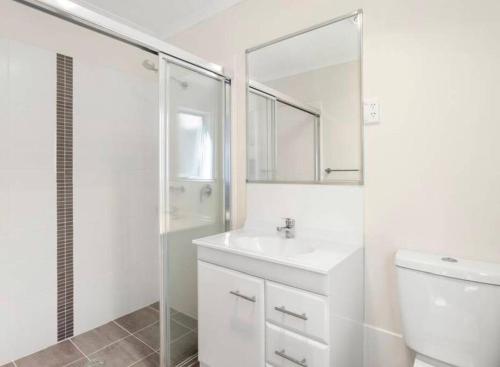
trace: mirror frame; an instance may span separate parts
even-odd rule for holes
[[[358,17],[360,37],[359,45],[360,65],[360,109],[361,113],[360,126],[360,166],[359,173],[360,175],[358,180],[336,180],[328,181],[316,180],[312,181],[308,180],[300,181],[292,180],[288,181],[266,180],[249,180],[247,168],[245,171],[246,183],[275,184],[295,184],[334,185],[364,185],[364,132],[363,103],[364,99],[363,80],[363,70],[364,66],[363,49],[364,30],[363,29],[363,10],[359,9],[352,12],[312,26],[277,38],[245,50],[245,101],[246,105],[245,126],[245,168],[247,165],[247,158],[248,136],[247,132],[249,112],[249,92],[251,84],[249,74],[249,54],[258,50],[274,44],[315,30],[344,20],[353,17]],[[318,143],[321,145],[321,141]]]

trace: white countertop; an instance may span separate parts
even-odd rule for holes
[[[253,229],[241,229],[196,239],[192,242],[197,245],[261,260],[297,268],[322,274],[327,274],[336,266],[360,249],[363,245],[345,242],[342,237],[332,232],[327,240],[323,233],[319,240],[310,235],[297,237],[293,239],[285,239],[274,231],[261,231]]]

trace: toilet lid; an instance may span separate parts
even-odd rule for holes
[[[450,257],[446,255],[441,255],[425,253],[407,250],[399,250],[396,255],[395,263],[397,267],[405,268],[453,278],[500,286],[500,264],[468,260]]]

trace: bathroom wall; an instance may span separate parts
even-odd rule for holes
[[[0,151],[0,365],[56,343],[60,325],[58,306],[59,293],[58,262],[61,251],[57,234],[61,223],[57,212],[60,189],[56,174],[56,154],[61,145],[56,132],[56,100],[57,54],[61,53],[73,59],[73,130],[72,149],[66,155],[69,170],[73,170],[73,188],[68,187],[67,201],[73,212],[73,219],[66,221],[73,235],[72,259],[67,268],[74,268],[74,277],[68,276],[65,280],[69,288],[64,300],[74,314],[71,321],[76,335],[158,300],[157,135],[157,75],[144,69],[141,64],[150,54],[9,0],[0,2]]]
[[[327,185],[271,184],[252,183],[247,185],[247,204],[246,227],[267,228],[272,231],[279,225],[283,224],[283,218],[290,217],[296,220],[296,226],[297,234],[313,231],[319,231],[329,238],[333,235],[337,238],[347,243],[360,246],[363,242],[363,187],[343,185],[333,188]]]
[[[500,183],[500,127],[496,104],[500,97],[500,42],[500,3],[492,0],[477,2],[449,0],[363,0],[351,1],[310,0],[247,0],[169,39],[173,43],[210,60],[224,65],[233,71],[234,169],[235,186],[233,204],[236,208],[236,227],[244,221],[246,190],[245,177],[245,49],[360,8],[364,8],[364,92],[366,97],[378,97],[381,104],[382,124],[365,127],[365,219],[364,223],[366,254],[366,363],[366,367],[401,367],[409,365],[407,353],[401,338],[401,327],[393,261],[395,251],[400,248],[437,252],[480,260],[500,261],[499,235],[500,201],[498,194]]]
[[[75,305],[75,319],[76,333],[88,330],[128,313],[155,302],[159,299],[158,289],[158,240],[157,191],[158,184],[157,162],[157,84],[154,73],[146,78],[96,64],[81,62],[75,57],[74,84],[74,167]]]
[[[57,338],[57,312],[56,193],[55,152],[55,111],[56,59],[53,53],[18,42],[0,38],[0,326],[0,364],[46,345]]]

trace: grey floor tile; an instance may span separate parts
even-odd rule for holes
[[[89,361],[85,358],[84,358],[77,361],[65,366],[66,367],[88,367],[89,365]]]
[[[173,342],[171,345],[172,360],[174,364],[181,362],[195,354],[198,350],[198,346],[197,333],[191,332],[186,335]]]
[[[111,322],[77,336],[72,339],[72,340],[76,345],[84,354],[88,355],[116,341],[125,337],[129,334],[119,326],[113,322]]]
[[[138,362],[131,367],[158,367],[160,364],[159,356],[156,352],[148,357]]]
[[[179,312],[173,315],[172,314],[172,319],[181,324],[193,330],[197,328],[197,320],[196,320],[189,316],[183,313]]]
[[[133,333],[137,331],[158,321],[159,321],[159,312],[154,310],[149,307],[146,307],[139,310],[124,316],[115,320],[118,324],[127,330],[131,333]]]
[[[173,320],[172,319],[170,325],[171,331],[171,335],[170,335],[172,342],[180,337],[185,335],[191,331],[191,330],[184,326]]]
[[[154,309],[158,311],[159,311],[160,307],[159,302],[154,302],[156,303],[151,304],[149,307]],[[171,315],[178,313],[179,312],[172,308],[170,308],[170,311]]]
[[[132,335],[103,349],[95,353],[88,356],[90,360],[96,360],[104,362],[104,366],[109,367],[126,367],[146,357],[154,351]]]
[[[18,367],[61,367],[78,360],[84,357],[70,341],[65,341],[28,356],[18,360],[15,362]]]
[[[135,336],[156,351],[158,351],[160,347],[160,334],[159,323],[155,324],[142,330],[134,334]]]

